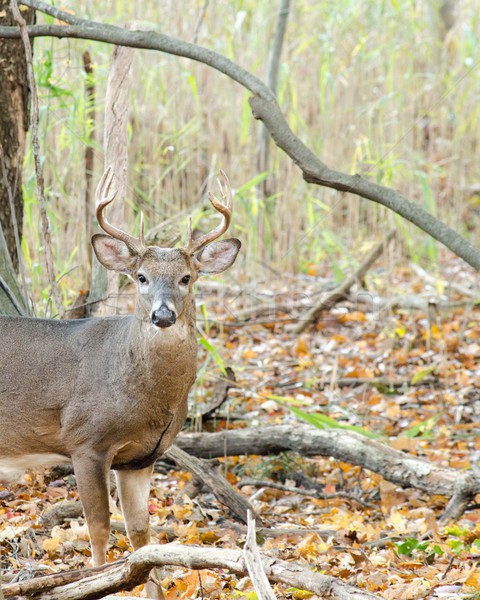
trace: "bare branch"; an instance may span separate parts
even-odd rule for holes
[[[301,170],[304,178],[308,182],[355,194],[383,205],[411,222],[447,247],[454,253],[476,269],[480,271],[480,249],[474,246],[451,228],[395,190],[369,181],[357,174],[351,175],[331,169],[316,156],[291,130],[271,90],[259,79],[227,58],[211,50],[153,31],[127,31],[122,28],[81,19],[50,6],[39,0],[23,0],[23,4],[73,24],[69,26],[45,25],[27,27],[31,37],[46,36],[95,40],[113,44],[155,50],[192,59],[205,64],[225,74],[252,92],[250,102],[254,117],[262,121],[279,148],[289,155]],[[19,37],[18,29],[10,27],[0,27],[0,37]]]
[[[300,334],[307,328],[309,324],[317,322],[322,311],[328,310],[340,301],[344,299],[352,287],[357,281],[361,281],[375,261],[381,256],[389,242],[393,239],[396,234],[396,229],[391,229],[382,241],[373,248],[373,250],[369,253],[355,273],[349,277],[324,297],[316,304],[309,308],[301,317],[295,329],[295,334]]]
[[[266,575],[262,562],[262,558],[258,549],[256,542],[255,520],[248,510],[248,517],[246,543],[243,549],[243,557],[251,580],[259,600],[275,600],[276,597]]]
[[[345,498],[357,503],[367,508],[374,508],[375,505],[360,498],[353,493],[346,492],[341,490],[333,493],[323,493],[316,489],[305,489],[276,483],[272,481],[264,480],[245,479],[240,481],[237,485],[238,488],[249,486],[260,488],[270,488],[296,494],[303,496],[326,500],[336,498]]]

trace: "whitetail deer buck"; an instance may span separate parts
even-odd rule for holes
[[[222,216],[221,223],[211,232],[193,240],[190,226],[188,244],[183,250],[145,246],[142,232],[137,239],[111,225],[104,215],[104,209],[115,198],[116,192],[110,193],[113,175],[109,168],[103,175],[96,192],[98,222],[106,234],[94,234],[92,241],[96,256],[105,268],[127,274],[137,285],[136,311],[132,316],[97,318],[74,321],[61,321],[16,317],[0,317],[0,472],[6,468],[22,469],[68,460],[72,462],[89,529],[94,566],[105,562],[109,531],[108,472],[115,469],[120,500],[130,540],[135,549],[149,542],[148,496],[153,463],[171,444],[184,423],[187,413],[187,396],[196,376],[197,348],[193,284],[200,275],[222,272],[233,264],[241,245],[236,239],[213,242],[229,228],[232,210],[232,191],[225,175],[226,191],[221,190],[225,205],[210,194],[210,202]]]

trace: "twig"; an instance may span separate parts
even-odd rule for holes
[[[443,514],[440,519],[441,523],[446,524],[451,520],[457,521],[463,514],[467,508],[473,497],[471,486],[472,481],[468,478],[457,482],[455,490],[448,503]]]
[[[390,379],[382,377],[366,378],[345,378],[335,379],[334,384],[335,387],[354,387],[364,385],[368,385],[376,388],[387,389],[394,389],[434,385],[439,381],[435,378],[431,377],[426,377],[418,382],[414,382],[410,379]],[[317,390],[322,390],[327,387],[331,386],[331,382],[322,381],[315,386]]]
[[[452,555],[445,570],[442,575],[441,579],[439,580],[443,581],[445,580],[448,573],[451,569],[453,565],[454,560],[458,557],[454,555]]]
[[[301,334],[308,326],[308,325],[317,321],[322,310],[328,310],[341,300],[345,298],[352,286],[358,281],[362,279],[373,264],[381,255],[389,242],[393,239],[396,234],[396,229],[391,229],[382,241],[371,251],[363,262],[353,275],[348,278],[336,288],[330,292],[317,304],[312,307],[302,316],[300,321],[294,330],[295,334]]]
[[[202,24],[205,18],[209,3],[209,0],[204,0],[204,2],[199,15],[195,28],[193,38],[193,43],[196,44],[198,40],[199,35]]]
[[[203,600],[204,598],[204,593],[201,576],[201,572],[199,569],[197,572],[199,584],[200,592],[200,598]]]
[[[214,325],[221,328],[231,328],[250,327],[255,325],[259,325],[270,326],[281,324],[292,324],[292,322],[297,322],[297,318],[292,316],[292,317],[281,318],[281,319],[274,317],[270,319],[249,320],[235,321],[213,319],[209,319],[208,322],[210,325]]]
[[[27,314],[23,307],[18,303],[17,299],[4,279],[0,275],[0,287],[3,291],[17,312],[21,316],[27,316]]]
[[[27,25],[18,7],[17,0],[11,0],[11,6],[12,14],[19,27],[22,40],[24,45],[27,65],[27,76],[29,84],[32,102],[32,111],[31,134],[40,211],[42,230],[42,234],[45,250],[45,256],[47,271],[53,298],[58,313],[62,318],[64,314],[64,309],[59,288],[56,280],[54,262],[51,243],[50,228],[47,212],[47,203],[45,194],[44,183],[43,168],[40,155],[40,147],[38,131],[39,125],[39,105],[36,85],[33,68],[32,55],[32,50]]]
[[[266,575],[262,562],[262,558],[260,554],[256,543],[255,520],[248,510],[248,517],[246,543],[243,549],[243,556],[248,572],[256,593],[259,600],[276,600],[275,595]]]
[[[247,486],[269,488],[275,489],[304,496],[327,500],[339,497],[346,498],[368,508],[375,508],[375,505],[364,500],[351,493],[343,491],[339,491],[334,493],[323,493],[313,489],[304,489],[285,485],[263,480],[244,479],[237,484],[238,488]]]
[[[421,267],[415,263],[411,263],[411,268],[417,275],[423,279],[428,283],[433,286],[435,286],[439,283],[446,288],[453,290],[459,294],[474,299],[478,298],[479,294],[478,290],[473,290],[466,287],[454,281],[449,280],[449,281],[436,277],[427,272]]]
[[[396,309],[409,310],[428,311],[429,306],[434,306],[436,311],[447,311],[465,307],[470,307],[480,303],[480,299],[448,301],[440,297],[420,295],[403,295],[393,296],[389,298],[383,298],[377,295],[368,297],[368,294],[359,294],[358,296],[347,299],[357,305],[361,304],[365,306],[364,310],[368,310],[372,312],[377,312]]]

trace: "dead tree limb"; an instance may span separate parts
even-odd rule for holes
[[[444,245],[474,268],[480,271],[480,250],[447,225],[395,190],[375,183],[364,178],[360,174],[351,175],[331,169],[316,156],[291,130],[272,92],[265,83],[226,57],[206,48],[153,31],[128,31],[115,26],[82,19],[51,6],[39,0],[21,0],[23,4],[71,24],[66,26],[60,25],[36,25],[27,27],[30,37],[51,36],[61,38],[89,39],[118,45],[159,51],[191,59],[208,65],[236,81],[251,92],[250,104],[254,117],[262,121],[278,147],[288,155],[301,170],[304,178],[307,182],[335,189],[342,192],[349,192],[383,205],[408,220]],[[14,38],[20,36],[16,27],[0,27],[0,36]]]
[[[114,182],[119,198],[125,199],[127,190],[128,162],[128,124],[130,112],[130,76],[133,57],[133,49],[125,47],[116,47],[112,54],[106,92],[103,147],[104,151],[104,164],[105,168],[111,167],[114,174]],[[116,315],[119,293],[119,274],[114,271],[106,271],[94,256],[92,267],[92,282],[89,300],[98,301],[93,307],[93,312],[98,316]],[[125,201],[111,204],[109,208],[111,223],[124,224]],[[98,300],[104,297],[108,299],[104,302]]]
[[[248,511],[255,515],[256,520],[261,523],[260,517],[256,516],[252,507],[248,501],[228,483],[224,477],[220,476],[208,462],[197,458],[188,454],[174,444],[162,457],[173,460],[178,466],[189,471],[198,479],[208,486],[219,501],[226,506],[246,524],[247,520]]]
[[[175,565],[191,569],[224,568],[242,577],[248,572],[241,550],[224,549],[171,543],[172,544],[144,546],[123,560],[85,571],[75,571],[47,576],[3,586],[5,598],[16,596],[22,597],[35,595],[35,600],[93,600],[118,591],[131,589],[137,585],[146,581],[152,568]],[[316,572],[298,563],[284,561],[260,554],[263,568],[270,582],[278,582],[300,589],[310,591],[325,599],[348,600],[378,600],[378,596],[346,583],[337,578]],[[87,577],[80,578],[84,573]],[[59,585],[60,575],[62,583]]]
[[[248,572],[256,593],[259,600],[277,600],[270,583],[263,567],[262,558],[256,543],[255,520],[248,511],[248,520],[246,542],[243,549],[243,556]]]
[[[326,500],[341,497],[346,498],[363,506],[369,508],[374,508],[373,504],[365,501],[354,494],[340,490],[334,493],[323,493],[316,489],[307,489],[285,485],[266,480],[243,479],[236,486],[240,488],[250,486],[260,488],[269,488],[296,494],[303,496]]]
[[[53,507],[43,515],[41,520],[42,524],[45,528],[50,529],[57,525],[61,525],[75,519],[83,519],[83,509],[79,501],[66,501]],[[262,539],[273,538],[288,535],[294,536],[295,535],[304,536],[310,533],[314,533],[324,540],[334,537],[337,532],[331,529],[324,529],[300,527],[301,528],[281,527],[277,528],[273,527],[260,527],[256,529],[257,538]],[[220,527],[216,527],[198,528],[199,536],[215,534],[220,538],[227,534],[228,531],[233,530],[240,536],[246,535],[247,531],[246,527],[240,523],[226,522]],[[180,537],[174,526],[151,526],[150,529],[152,537],[158,537],[162,536],[170,542]],[[110,527],[112,533],[117,532],[127,536],[126,528],[123,521],[111,520]]]
[[[357,465],[381,475],[384,479],[404,488],[412,487],[423,491],[430,495],[443,495],[450,498],[461,493],[462,503],[450,508],[448,518],[458,517],[458,510],[464,510],[466,497],[471,501],[476,494],[480,492],[480,479],[472,473],[446,467],[440,467],[429,461],[394,449],[386,445],[353,432],[335,429],[322,430],[307,426],[271,426],[271,427],[226,431],[215,433],[200,433],[180,434],[176,439],[176,444],[191,455],[207,458],[248,454],[261,455],[274,454],[287,451],[293,451],[305,456],[330,456],[351,464]]]
[[[309,324],[314,323],[318,320],[322,311],[331,309],[337,303],[345,298],[353,285],[357,282],[361,281],[375,261],[381,256],[389,242],[393,239],[396,233],[396,229],[392,229],[386,236],[367,256],[355,273],[349,277],[332,291],[327,293],[317,304],[313,306],[302,316],[294,330],[295,334],[300,334],[307,328]]]

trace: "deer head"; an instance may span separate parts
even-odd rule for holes
[[[213,206],[222,216],[220,224],[212,231],[194,239],[191,230],[191,222],[189,221],[187,245],[182,249],[163,248],[145,245],[142,220],[140,226],[140,236],[136,238],[110,224],[104,214],[105,208],[116,198],[116,191],[110,192],[113,178],[113,171],[109,167],[102,176],[96,191],[96,213],[99,225],[106,234],[97,234],[92,237],[93,248],[99,261],[105,268],[126,274],[137,284],[137,316],[159,328],[170,327],[187,312],[186,307],[191,308],[193,297],[192,286],[199,276],[206,274],[216,274],[222,272],[232,265],[241,246],[240,240],[232,238],[220,241],[214,241],[227,231],[230,224],[233,205],[233,195],[227,176],[222,172],[225,185],[225,191],[219,183],[224,203],[220,202],[213,194],[209,192],[209,199]]]

